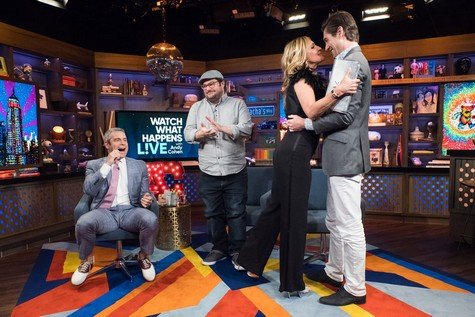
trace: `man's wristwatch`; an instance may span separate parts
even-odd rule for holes
[[[337,95],[336,94],[332,88],[331,93],[332,98],[337,99],[339,99],[339,96]]]

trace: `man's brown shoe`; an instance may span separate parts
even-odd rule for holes
[[[74,285],[81,285],[86,279],[93,266],[93,262],[83,261],[80,266],[76,269],[71,278],[71,283]]]

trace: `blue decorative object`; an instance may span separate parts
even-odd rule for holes
[[[273,120],[269,121],[264,121],[260,123],[256,126],[258,130],[264,130],[277,129],[277,121]]]
[[[258,102],[258,97],[253,95],[250,95],[246,97],[246,101],[249,102]]]
[[[249,112],[252,118],[253,117],[259,117],[274,116],[275,114],[275,106],[273,105],[262,105],[264,106],[260,106],[248,107]]]

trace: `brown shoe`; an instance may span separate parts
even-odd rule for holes
[[[155,278],[155,270],[153,265],[147,256],[143,257],[142,259],[140,255],[137,259],[139,265],[142,271],[143,276],[145,280],[149,281],[153,281]]]

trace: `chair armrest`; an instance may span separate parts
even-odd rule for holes
[[[79,218],[85,213],[90,211],[90,207],[92,202],[92,197],[86,194],[84,194],[76,206],[74,210],[74,222],[76,223]]]

